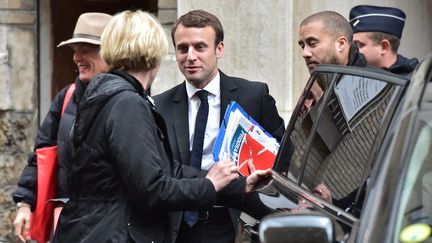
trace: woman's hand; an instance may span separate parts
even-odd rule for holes
[[[213,165],[208,172],[206,176],[206,178],[210,180],[213,184],[217,193],[219,191],[222,189],[232,182],[233,181],[239,179],[238,168],[235,163],[230,160],[221,160]]]
[[[18,208],[16,217],[14,221],[14,231],[15,235],[19,240],[21,242],[25,242],[30,239],[30,223],[31,211],[31,207],[29,204],[22,202],[20,207]]]

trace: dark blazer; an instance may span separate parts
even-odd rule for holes
[[[284,121],[279,115],[276,107],[274,98],[270,96],[267,84],[260,82],[254,82],[239,78],[227,76],[219,70],[220,74],[221,114],[220,116],[222,120],[228,105],[231,101],[235,101],[266,130],[274,136],[279,142],[285,130]],[[162,115],[166,123],[167,127],[169,140],[174,159],[188,166],[190,162],[189,139],[188,108],[188,100],[185,82],[182,83],[154,97],[156,108]],[[172,214],[173,232],[178,232],[182,217],[182,213]],[[229,209],[234,224],[241,213],[237,210]]]

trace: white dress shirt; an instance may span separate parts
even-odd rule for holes
[[[208,170],[214,163],[212,152],[213,147],[217,136],[219,131],[220,121],[220,108],[221,104],[220,89],[220,76],[218,72],[214,79],[208,84],[204,88],[208,93],[209,112],[207,122],[204,139],[203,152],[201,167],[202,170]],[[200,90],[191,85],[190,83],[186,82],[186,89],[188,97],[188,110],[189,132],[190,152],[192,149],[194,136],[195,124],[197,113],[201,102],[199,98],[194,94]]]

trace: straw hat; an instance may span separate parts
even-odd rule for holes
[[[62,42],[56,47],[59,47],[70,44],[83,42],[98,45],[102,44],[100,38],[103,31],[108,22],[112,17],[111,15],[103,13],[98,13],[94,12],[92,13],[85,13],[80,15],[77,21],[72,38],[68,40]]]

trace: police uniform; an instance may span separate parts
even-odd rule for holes
[[[352,27],[354,33],[363,32],[379,32],[389,34],[401,39],[406,17],[405,13],[399,9],[391,7],[385,7],[366,5],[359,5],[352,8],[349,14],[349,22]],[[409,59],[398,54],[396,62],[391,66],[385,69],[393,73],[405,76],[409,76],[418,64],[418,60],[415,58]]]

